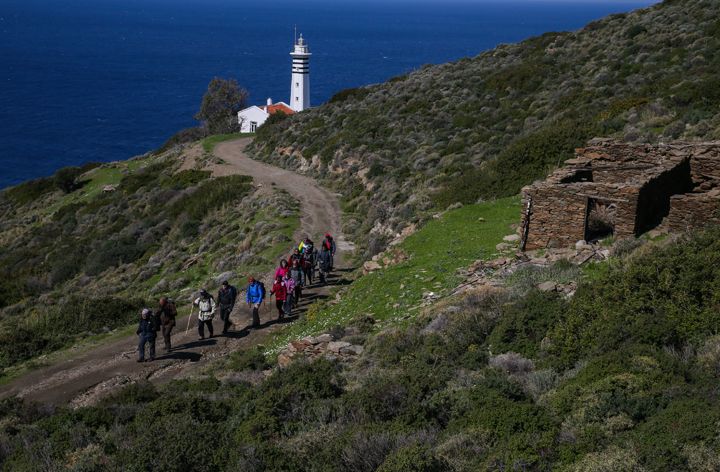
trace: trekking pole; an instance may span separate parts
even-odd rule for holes
[[[187,334],[189,330],[190,324],[194,310],[194,306],[192,304],[191,307],[191,311],[189,316],[185,334],[187,335]]]

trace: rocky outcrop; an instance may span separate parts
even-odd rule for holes
[[[355,359],[364,352],[364,346],[340,339],[337,339],[331,333],[326,333],[318,336],[309,336],[298,340],[292,341],[279,353],[277,358],[278,366],[282,368],[286,367],[296,360],[303,359],[311,361],[321,358],[346,362],[351,361]],[[354,328],[346,328],[344,334],[343,339],[351,339],[360,333]]]

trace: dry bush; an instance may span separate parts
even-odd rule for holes
[[[512,352],[502,354],[495,356],[489,358],[489,365],[494,368],[501,370],[506,373],[512,374],[528,373],[534,371],[534,363],[530,360],[523,357],[520,354]]]

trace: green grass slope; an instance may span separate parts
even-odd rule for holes
[[[371,235],[366,245],[368,255],[377,252],[397,229],[414,220],[422,220],[431,208],[444,208],[453,202],[473,203],[479,198],[515,195],[522,186],[544,176],[573,154],[573,150],[594,136],[610,136],[630,142],[651,142],[672,140],[720,139],[720,22],[720,5],[715,0],[672,0],[650,8],[599,20],[574,33],[548,33],[514,45],[504,45],[475,57],[443,65],[431,66],[381,84],[340,92],[326,104],[262,128],[256,137],[254,153],[260,158],[322,176],[344,194],[349,215],[347,230],[355,235]]]
[[[392,325],[417,316],[425,300],[446,297],[462,280],[457,271],[480,259],[489,259],[497,253],[495,246],[502,241],[503,236],[512,233],[511,225],[516,222],[520,206],[517,198],[512,197],[476,205],[471,205],[450,211],[431,221],[388,252],[387,258],[395,261],[383,269],[357,278],[343,294],[338,304],[319,304],[312,308],[307,317],[289,327],[274,339],[266,352],[275,353],[291,340],[310,335],[316,335],[326,332],[335,326],[343,326],[360,315],[373,317],[382,326]]]

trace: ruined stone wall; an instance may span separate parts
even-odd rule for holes
[[[536,189],[529,188],[523,194],[523,213],[527,205],[527,199],[532,198],[532,207],[529,225],[528,237],[525,248],[529,250],[552,247],[563,247],[571,245],[584,237],[585,221],[587,198],[568,193],[564,188],[548,187]],[[521,229],[527,224],[524,212]]]
[[[695,144],[677,143],[664,145],[630,144],[594,139],[586,148],[578,149],[574,158],[566,161],[566,166],[554,172],[543,182],[537,182],[523,189],[524,206],[521,232],[527,231],[526,249],[569,246],[585,238],[587,210],[591,199],[604,204],[601,208],[605,212],[609,203],[614,204],[613,224],[608,224],[608,213],[595,213],[594,237],[602,236],[605,227],[612,227],[614,236],[620,238],[636,236],[665,222],[670,230],[684,230],[709,223],[720,223],[720,142]],[[525,221],[525,211],[528,199],[532,199],[532,210],[529,221]]]
[[[586,220],[588,200],[592,199],[615,204],[615,227],[614,234],[618,237],[629,237],[634,235],[635,227],[635,218],[637,210],[638,188],[623,186],[610,186],[594,183],[556,185],[544,187],[526,187],[523,191],[523,213],[521,229],[526,226],[525,214],[528,198],[533,198],[526,245],[526,250],[555,247],[565,247],[573,245],[578,241],[585,239]]]
[[[720,224],[720,189],[715,189],[708,192],[702,193],[694,193],[672,196],[670,206],[670,212],[665,221],[665,224],[669,230],[681,232],[711,224]]]
[[[699,191],[706,191],[716,187],[720,187],[720,146],[712,147],[701,147],[691,157],[690,162],[692,178]]]

